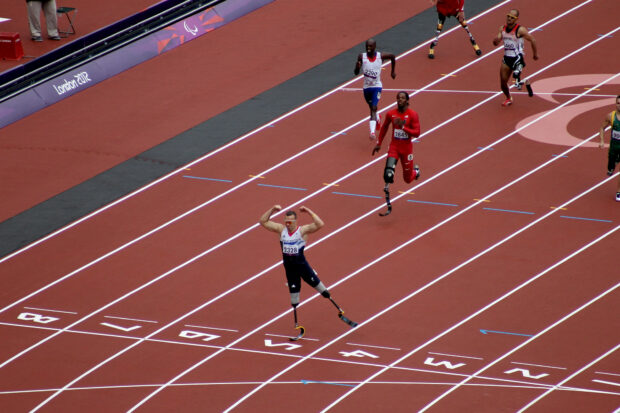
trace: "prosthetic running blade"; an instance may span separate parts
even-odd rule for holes
[[[297,330],[299,330],[298,336],[289,338],[289,341],[296,341],[300,339],[304,336],[305,332],[305,328],[302,326],[298,325],[294,328]]]

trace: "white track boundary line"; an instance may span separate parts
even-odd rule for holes
[[[5,261],[41,243],[46,241],[75,226],[95,216],[108,209],[121,203],[179,173],[194,165],[203,161],[230,147],[243,141],[257,133],[297,113],[337,92],[342,88],[354,83],[364,77],[360,75],[287,113],[257,128],[213,151],[185,165],[105,206],[42,238],[0,259],[0,264]],[[285,161],[256,175],[260,176],[275,169],[288,161],[293,159],[318,146],[340,135],[339,132],[310,147]],[[468,20],[471,22],[510,2],[512,0],[506,0],[500,3]],[[408,55],[428,44],[428,40],[396,57],[397,60]],[[258,178],[252,178],[237,186],[234,189],[249,183]],[[460,26],[456,26],[445,32],[446,35],[457,30]],[[364,119],[355,123],[352,127],[356,126],[368,119]],[[193,209],[178,217],[194,212]],[[218,196],[220,197],[226,195],[230,190]],[[483,56],[474,62],[481,60],[487,56]],[[450,73],[452,74],[460,71],[460,69]],[[388,65],[387,61],[382,67]],[[468,66],[472,63],[463,66],[463,68]],[[436,82],[443,80],[439,78]]]
[[[120,248],[72,272],[7,306],[0,310],[1,313],[18,304],[76,274],[78,272],[118,251],[123,247],[118,247]],[[334,181],[328,185],[300,200],[290,205],[281,212],[274,214],[276,216],[284,211],[302,203],[306,200],[328,189],[333,185],[344,180],[375,163],[383,160],[382,156],[371,161],[346,175]],[[243,235],[253,229],[259,227],[258,223],[254,225],[236,233],[236,235],[214,246],[171,270],[172,271],[178,270],[220,247]],[[507,135],[505,139],[501,139],[482,149],[414,187],[414,189],[424,185],[462,164],[463,163],[484,152],[489,148],[503,141],[513,135]],[[498,93],[484,100],[438,125],[421,135],[420,138],[425,136],[431,133],[435,130],[472,111],[476,108],[486,103],[502,93]],[[553,63],[529,76],[530,78],[537,75],[576,54],[603,39],[605,37],[600,37],[586,45],[574,51]],[[539,27],[542,27],[559,18],[581,7],[592,0],[589,0],[559,15]],[[382,208],[382,205],[363,216],[353,221],[348,225],[340,229],[341,230],[349,226]],[[472,62],[452,72],[455,73],[481,60],[480,59]],[[338,132],[338,134],[342,133],[364,121],[364,119],[355,124]],[[406,194],[394,197],[392,202],[394,202]],[[533,123],[534,121],[522,126],[519,131]],[[502,48],[498,48],[481,58],[481,59],[500,49]],[[388,110],[393,104],[379,111],[380,112]],[[428,87],[441,80],[437,80],[424,87]],[[612,34],[620,28],[617,28],[606,35]]]
[[[553,391],[559,389],[559,386],[561,386],[576,376],[600,361],[620,348],[620,343],[613,348],[600,356],[563,380],[559,383],[548,390],[529,403],[517,412],[520,413],[524,411],[545,397]],[[620,284],[617,284],[616,287],[620,286]]]
[[[453,89],[431,89],[421,90],[413,88],[406,88],[392,89],[384,88],[381,92],[397,92],[403,90],[419,91],[427,93],[445,93],[449,94],[453,93],[462,94],[497,94],[497,91],[485,90],[475,90]],[[535,95],[569,96],[570,97],[577,96],[577,93],[544,92],[536,91]],[[588,97],[614,98],[618,95],[608,94],[592,94]],[[342,91],[353,91],[357,92],[362,90],[362,88],[343,88]],[[523,92],[511,91],[511,94],[522,95],[527,95],[529,92]]]
[[[620,285],[619,283],[595,297],[547,327],[535,335],[487,365],[479,370],[471,376],[444,393],[438,397],[418,412],[421,413],[425,411],[467,382],[486,370],[498,363],[525,346],[581,311],[585,309],[597,301],[616,290]],[[620,344],[601,356],[584,368],[584,369],[605,357],[620,347]],[[617,230],[620,226],[618,226],[613,231]],[[581,370],[575,373],[575,374],[579,373]],[[552,391],[553,387],[549,390]],[[571,375],[570,378],[575,375]]]
[[[364,321],[358,324],[358,328],[365,325],[422,292],[489,252],[502,245],[511,239],[555,213],[560,209],[553,210],[525,226],[445,273],[393,304]],[[458,323],[438,336],[428,341],[403,357],[390,365],[390,367],[401,361],[455,329],[459,326],[483,311],[489,308],[542,275],[538,274],[520,286],[506,294],[472,315]],[[268,384],[293,368],[302,363],[306,359],[302,359],[267,380],[260,386],[250,392],[229,407],[226,411],[229,411],[236,406]],[[566,206],[591,192],[606,183],[620,174],[620,172],[604,180],[566,202],[562,204],[562,208]],[[311,357],[352,333],[355,330],[349,330],[333,340],[308,355],[307,358]],[[403,248],[413,241],[410,240],[371,263],[367,267]],[[334,405],[360,387],[361,385],[348,392],[336,401]],[[376,375],[371,376],[368,380],[371,380],[388,369],[381,369]],[[571,258],[582,250],[579,250],[563,260],[563,262]],[[606,237],[620,228],[620,226],[605,234]],[[600,236],[599,238],[588,245],[588,246],[601,240]],[[441,225],[445,222],[454,219],[450,218],[437,225]],[[554,267],[561,264],[559,263],[554,264]],[[316,294],[313,298],[320,295]],[[344,278],[349,278],[351,275]]]
[[[337,283],[333,284],[333,287],[343,282],[372,265],[402,248],[420,237],[454,219],[483,201],[478,201],[467,208],[447,219],[428,230],[396,249],[381,257],[346,277]],[[200,310],[221,297],[241,287],[269,270],[267,270],[262,273],[256,275],[245,281],[232,289],[209,301],[191,311],[185,315],[149,335],[145,338],[149,338],[154,335],[167,328],[171,325],[176,323],[188,316]],[[109,361],[117,357],[140,343],[139,341],[110,357],[83,374],[70,383],[68,383],[65,387],[69,387],[74,383]],[[495,194],[516,183],[535,172],[537,170],[561,158],[559,156],[549,160],[544,164],[520,177],[511,183],[501,188],[492,194],[491,194],[480,199],[485,199],[489,198]],[[264,324],[240,339],[228,345],[227,347],[231,346],[257,331],[289,313],[292,310],[288,310]],[[33,348],[61,333],[59,332],[37,343],[5,362],[4,364],[8,363]],[[541,119],[549,115],[555,111],[577,99],[576,97],[552,110],[547,112],[538,119]],[[620,72],[594,87],[595,88],[607,82],[620,75]],[[567,153],[586,142],[585,140],[578,145],[564,152]],[[39,406],[42,406],[58,394],[54,394]],[[206,361],[220,352],[218,351],[202,362]],[[70,328],[82,320],[79,320],[66,328]],[[308,302],[318,296],[318,294],[305,301]],[[148,398],[152,397],[153,395],[161,390],[161,389],[148,396]],[[557,209],[550,212],[553,214],[561,209]],[[270,268],[276,267],[281,264],[279,262]],[[584,95],[593,89],[591,88],[582,94]],[[521,129],[535,122],[533,121],[524,126]],[[384,206],[380,206],[375,209],[375,211],[380,209]],[[124,296],[116,300],[118,301],[123,300]],[[511,133],[511,135],[518,132],[519,129]],[[163,276],[163,275],[153,280],[153,282]],[[112,302],[105,307],[112,305]],[[609,180],[616,175],[608,178]],[[327,236],[322,239],[328,238],[330,236]],[[131,292],[125,295],[133,294]],[[508,137],[502,139],[499,141],[506,139]],[[483,152],[481,150],[477,153]],[[142,401],[145,402],[146,398]],[[102,311],[102,309],[97,311]],[[400,196],[406,195],[404,194]]]

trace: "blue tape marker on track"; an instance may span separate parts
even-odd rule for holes
[[[483,334],[493,333],[498,334],[513,335],[529,337],[533,337],[533,335],[529,334],[515,333],[499,331],[490,330],[480,329],[480,332]]]
[[[454,207],[458,206],[457,204],[453,204],[436,202],[427,201],[413,200],[407,200],[407,202],[421,203],[428,204],[438,205],[447,206],[454,206]]]
[[[306,191],[308,189],[302,188],[291,187],[274,185],[264,184],[258,184],[259,186],[270,187],[286,189],[298,190],[302,191]]]
[[[482,209],[488,210],[502,212],[508,212],[512,213],[525,214],[532,215],[535,213],[531,212],[522,211],[512,210],[501,209],[491,208],[486,207]]]
[[[604,222],[609,223],[614,222],[610,220],[596,219],[588,218],[569,216],[561,216],[561,218],[573,219],[580,220],[593,221],[600,222]]]
[[[185,175],[184,178],[198,179],[203,180],[215,181],[224,182],[233,182],[230,180],[220,179],[201,177],[191,176]]]
[[[369,195],[357,194],[348,193],[336,192],[332,192],[333,194],[342,195],[354,196],[361,197],[374,198],[379,199],[383,199],[383,197]]]

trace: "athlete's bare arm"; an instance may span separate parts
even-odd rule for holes
[[[283,224],[276,223],[270,220],[270,217],[273,213],[282,209],[280,205],[275,205],[272,207],[261,216],[259,221],[262,226],[268,230],[272,232],[278,233],[278,234],[282,232],[284,228]]]
[[[304,236],[308,234],[313,233],[317,231],[324,226],[324,223],[318,215],[308,208],[304,206],[300,206],[300,212],[304,212],[309,214],[313,221],[311,224],[304,225],[300,227],[300,231],[302,236]]]

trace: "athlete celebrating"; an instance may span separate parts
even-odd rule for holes
[[[332,298],[329,292],[318,277],[316,272],[310,265],[304,255],[304,250],[308,239],[308,235],[317,231],[325,225],[319,216],[305,206],[300,206],[300,211],[309,214],[313,223],[301,226],[297,226],[297,214],[292,210],[285,212],[285,224],[276,223],[270,220],[271,214],[282,209],[281,205],[275,205],[262,215],[259,222],[263,227],[272,232],[279,234],[284,266],[292,305],[294,310],[295,328],[300,330],[299,334],[293,341],[300,339],[305,334],[305,329],[298,324],[296,308],[300,301],[300,292],[302,279],[325,297],[329,299],[339,312],[339,318],[352,327],[358,326],[356,323],[343,316],[344,312]]]
[[[605,148],[604,137],[604,131],[609,125],[611,128],[611,133],[608,156],[607,175],[612,176],[617,165],[620,161],[620,121],[619,117],[620,111],[620,95],[617,95],[615,101],[615,110],[607,114],[600,128],[600,139],[599,148]],[[616,197],[616,201],[620,201],[620,178],[619,176]]]
[[[377,114],[377,107],[380,99],[382,88],[381,76],[382,64],[384,60],[390,60],[391,64],[391,76],[394,80],[396,76],[395,69],[395,55],[388,53],[381,53],[376,50],[376,43],[374,39],[370,39],[365,42],[366,53],[359,53],[354,71],[354,75],[359,75],[360,70],[364,77],[363,90],[364,98],[368,105],[370,110],[370,119],[369,123],[370,133],[370,138],[373,142],[376,138],[376,131],[380,126],[380,120]]]
[[[373,157],[380,150],[382,142],[387,132],[390,125],[392,125],[393,129],[392,139],[388,150],[388,154],[383,176],[385,184],[384,190],[388,207],[387,213],[379,215],[385,216],[391,212],[391,205],[389,197],[389,184],[394,183],[395,166],[400,158],[402,167],[404,182],[410,183],[420,177],[419,165],[413,163],[413,151],[412,138],[417,138],[420,134],[419,116],[416,112],[409,108],[409,97],[408,93],[404,91],[399,91],[396,96],[397,108],[391,110],[386,113],[385,121],[382,126],[375,147],[372,152]]]
[[[440,34],[443,28],[446,18],[455,16],[459,23],[467,33],[473,48],[477,56],[480,56],[482,53],[473,36],[469,30],[468,25],[465,19],[464,8],[464,0],[431,0],[431,4],[436,4],[438,19],[435,38],[431,43],[428,55],[428,59],[434,59],[435,55],[434,54],[435,48],[438,42]]]
[[[506,98],[502,105],[506,107],[512,104],[513,100],[510,94],[508,83],[511,73],[515,79],[517,88],[521,90],[523,83],[520,78],[522,70],[526,65],[523,57],[524,53],[524,39],[528,40],[531,45],[533,53],[533,59],[538,61],[537,45],[535,40],[524,26],[517,24],[519,14],[519,10],[513,9],[507,15],[506,25],[500,27],[498,35],[493,40],[493,44],[496,46],[503,41],[504,47],[504,55],[500,70],[500,87]],[[533,96],[533,92],[528,79],[525,82],[529,97]]]

